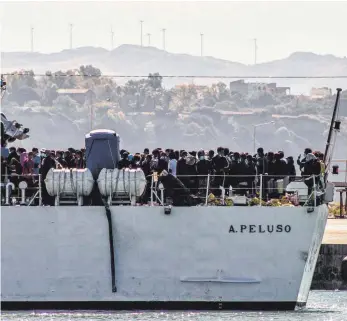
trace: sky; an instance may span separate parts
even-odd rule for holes
[[[342,57],[347,55],[346,31],[347,27],[347,2],[316,2],[266,2],[218,2],[214,1],[134,2],[92,2],[82,1],[78,2],[66,1],[53,2],[43,1],[11,2],[0,2],[1,41],[0,45],[1,51],[31,51],[31,27],[34,27],[34,51],[49,53],[68,49],[70,45],[69,24],[73,23],[73,47],[92,46],[111,49],[111,25],[114,32],[114,47],[124,44],[141,44],[140,20],[143,20],[143,44],[148,45],[147,33],[151,33],[151,45],[162,49],[162,29],[166,28],[166,51],[200,55],[200,33],[204,34],[203,39],[203,55],[249,64],[254,63],[254,38],[257,38],[257,63],[284,58],[296,51],[308,51],[320,54],[331,54]]]

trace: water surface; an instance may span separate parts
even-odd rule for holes
[[[306,309],[288,312],[192,312],[96,312],[9,312],[2,313],[2,321],[93,321],[134,321],[152,321],[157,320],[174,321],[178,320],[193,321],[246,321],[250,320],[255,321],[269,321],[273,320],[290,321],[347,321],[347,291],[311,291],[309,301]]]

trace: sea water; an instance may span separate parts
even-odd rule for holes
[[[115,320],[120,321],[151,321],[156,320],[175,321],[179,320],[194,321],[246,321],[250,320],[255,321],[269,321],[273,320],[290,321],[347,321],[347,291],[312,291],[306,308],[301,310],[288,312],[243,312],[239,311],[231,312],[195,312],[197,311],[174,312],[93,312],[3,312],[0,318],[4,321],[102,321],[111,321]]]

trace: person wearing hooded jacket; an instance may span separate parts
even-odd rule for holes
[[[222,191],[220,191],[219,187],[222,186],[224,187],[225,183],[225,173],[228,172],[229,166],[229,164],[224,154],[224,148],[222,147],[218,147],[217,150],[217,155],[215,155],[212,159],[212,168],[214,172],[215,175],[213,185],[215,189],[214,194],[218,195]]]
[[[294,160],[292,156],[288,156],[290,157],[287,157],[287,168],[289,177],[289,181],[293,181],[295,180],[296,172],[295,166],[294,164]]]
[[[297,160],[297,164],[299,167],[300,171],[304,171],[303,170],[306,160],[306,156],[310,153],[312,153],[312,149],[308,148],[307,147],[304,151],[304,157],[305,158],[301,159],[301,155],[299,155]]]
[[[312,153],[308,153],[305,159],[305,163],[303,168],[302,175],[305,179],[305,183],[308,187],[308,195],[311,195],[313,186],[314,186],[314,183],[318,184],[319,180],[319,176],[321,172],[321,168],[320,164],[318,160]]]
[[[128,168],[131,163],[128,158],[129,154],[127,151],[122,151],[121,155],[121,159],[118,163],[117,165],[118,169]]]
[[[186,151],[182,151],[181,154],[181,156],[177,162],[176,172],[177,176],[184,185],[187,186],[188,178],[185,176],[188,175],[188,166],[186,163],[186,159],[188,154]]]
[[[257,175],[268,173],[268,165],[267,161],[263,148],[262,149],[261,147],[257,149],[257,154],[255,155],[256,159],[256,163]]]

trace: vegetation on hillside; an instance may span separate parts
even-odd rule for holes
[[[162,141],[171,146],[200,146],[202,141],[208,146],[219,144],[227,144],[233,148],[243,148],[245,144],[252,149],[252,124],[269,121],[273,114],[296,116],[305,114],[314,115],[315,119],[311,121],[308,116],[303,120],[308,127],[291,119],[279,121],[275,128],[279,147],[285,141],[289,149],[300,149],[310,141],[325,142],[321,136],[327,128],[335,97],[318,100],[311,100],[303,96],[277,95],[265,91],[245,94],[230,91],[229,84],[218,82],[209,86],[201,86],[194,84],[184,84],[166,89],[159,73],[154,73],[143,79],[137,78],[129,79],[104,77],[99,69],[88,64],[77,69],[53,72],[47,71],[45,76],[35,76],[33,71],[19,71],[7,77],[7,92],[2,102],[4,112],[36,129],[33,133],[35,138],[45,144],[43,132],[49,131],[59,133],[63,127],[65,131],[71,130],[71,140],[80,135],[79,143],[83,139],[83,135],[92,128],[111,128],[122,134],[127,144],[136,144],[140,133],[142,139],[146,140],[151,147]],[[82,99],[75,99],[73,95],[57,93],[57,89],[89,89],[93,94]],[[241,112],[255,113],[251,118],[236,116]],[[272,128],[261,129],[258,135],[264,135]],[[342,112],[347,110],[343,105],[347,100],[343,100],[340,108]],[[61,139],[57,137],[56,144],[61,143]],[[271,143],[275,146],[275,135]],[[40,128],[40,133],[35,136],[38,131],[37,124]],[[143,141],[137,144],[143,146]]]
[[[265,113],[293,115],[323,113],[329,113],[333,105],[334,97],[317,100],[311,100],[304,96],[276,95],[266,91],[260,92],[254,92],[246,95],[230,91],[228,84],[219,81],[211,86],[200,86],[193,84],[185,84],[171,88],[163,88],[162,79],[159,73],[149,74],[148,79],[131,79],[122,84],[116,82],[117,78],[103,77],[100,69],[88,64],[72,70],[51,72],[47,71],[46,76],[36,77],[32,70],[18,71],[7,77],[7,93],[3,102],[4,106],[13,105],[24,106],[47,106],[73,108],[82,108],[85,104],[90,105],[112,107],[127,112],[147,112],[160,111],[189,112],[196,108],[207,107],[227,111],[241,111],[246,108],[256,109],[260,108],[265,109]],[[57,89],[75,89],[82,88],[93,90],[96,98],[91,101],[86,100],[84,104],[73,100],[71,96],[66,97],[58,96]]]

